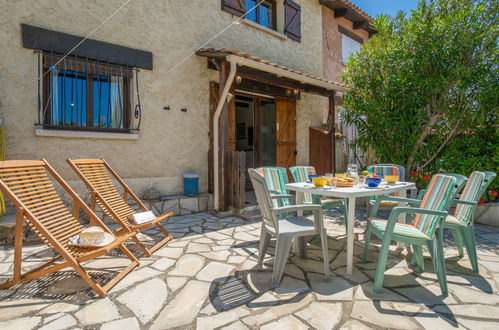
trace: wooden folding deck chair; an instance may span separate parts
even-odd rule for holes
[[[131,237],[134,241],[145,254],[149,256],[173,238],[169,232],[161,225],[161,221],[173,215],[172,211],[158,216],[155,220],[138,225],[128,218],[136,212],[127,202],[130,196],[143,211],[149,211],[148,209],[104,159],[81,159],[75,160],[67,159],[68,163],[82,180],[90,191],[91,197],[90,208],[94,211],[96,202],[106,214],[114,221],[121,226],[122,229],[130,232],[135,230],[139,231],[146,228],[156,225],[166,237],[148,250],[141,241],[136,237]],[[111,176],[122,186],[124,193],[122,197],[113,182]]]
[[[68,238],[79,234],[84,228],[78,220],[81,208],[90,218],[90,225],[99,226],[107,232],[112,233],[105,225],[85,203],[45,160],[38,161],[24,160],[0,161],[0,189],[12,202],[16,208],[16,214],[13,279],[0,285],[0,289],[8,288],[19,283],[40,277],[67,267],[73,267],[76,271],[91,288],[102,297],[106,296],[107,291],[139,264],[138,259],[122,244],[128,239],[136,235],[136,231],[115,233],[116,238],[114,242],[102,247],[79,247],[69,244]],[[84,262],[107,254],[115,248],[119,248],[132,262],[106,284],[102,286],[93,280],[80,264]],[[23,228],[25,221],[42,241],[57,252],[59,256],[21,275],[21,266],[23,235]],[[73,199],[73,208],[72,213],[64,204],[56,190],[50,176],[54,178]],[[56,262],[64,260],[61,264]]]

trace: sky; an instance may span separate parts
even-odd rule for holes
[[[392,16],[396,14],[399,10],[403,10],[407,13],[409,13],[411,9],[415,9],[417,5],[418,0],[349,0],[353,3],[374,18],[379,14],[388,14]]]

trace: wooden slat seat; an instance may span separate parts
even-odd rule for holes
[[[91,195],[91,201],[90,205],[91,209],[95,210],[96,203],[108,217],[121,226],[121,229],[129,231],[137,230],[138,231],[153,226],[157,226],[166,237],[160,241],[148,250],[138,238],[133,237],[134,241],[145,254],[149,256],[173,238],[169,232],[159,222],[174,214],[170,212],[161,215],[152,221],[137,226],[129,217],[137,212],[133,209],[129,203],[128,198],[131,197],[142,211],[149,211],[143,203],[109,165],[105,160],[99,159],[79,159],[75,160],[67,159],[68,163],[82,180],[90,191]],[[123,196],[119,191],[113,181],[118,183],[123,191]]]
[[[102,247],[81,247],[70,245],[68,239],[79,234],[85,227],[78,221],[80,208],[90,217],[90,224],[99,226],[107,232],[112,233],[97,216],[55,171],[44,159],[40,161],[6,161],[0,162],[0,188],[3,193],[10,198],[17,210],[16,217],[14,271],[13,280],[0,284],[1,289],[10,287],[18,283],[33,279],[69,266],[74,268],[93,290],[101,296],[105,296],[108,290],[134,268],[138,265],[138,261],[123,244],[127,240],[134,237],[138,231],[115,233],[116,238],[114,242]],[[80,263],[106,254],[114,248],[119,248],[132,262],[104,286],[94,282],[82,267]],[[42,241],[57,252],[60,256],[26,273],[21,275],[21,264],[23,227],[25,223],[37,234]],[[58,193],[53,182],[54,178],[73,199],[73,213],[68,209]],[[65,260],[65,262],[53,265],[58,260]]]

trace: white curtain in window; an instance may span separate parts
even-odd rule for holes
[[[360,50],[361,46],[361,44],[349,37],[343,34],[342,35],[342,63],[346,63],[351,54],[356,52]]]
[[[110,96],[110,100],[111,104],[110,103],[111,113],[109,114],[111,117],[111,128],[124,128],[123,124],[124,120],[123,116],[124,112],[123,110],[124,106],[123,101],[123,77],[111,76]]]

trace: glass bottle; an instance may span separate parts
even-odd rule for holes
[[[358,167],[356,163],[352,163],[350,164],[349,165],[347,171],[349,177],[354,179],[354,184],[358,184],[359,182],[358,171]]]

